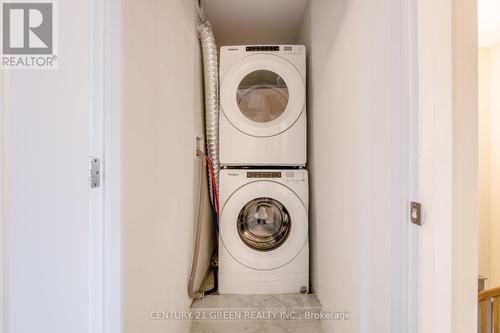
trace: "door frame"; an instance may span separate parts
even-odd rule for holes
[[[471,332],[477,329],[477,269],[477,218],[477,163],[477,112],[469,112],[478,106],[474,96],[477,84],[477,38],[475,32],[477,28],[476,13],[477,0],[419,0],[417,4],[418,86],[418,173],[416,196],[424,205],[424,225],[412,235],[417,244],[415,253],[409,262],[417,263],[416,280],[418,295],[414,293],[412,304],[416,304],[418,326],[412,327],[412,332],[439,333]]]
[[[6,140],[8,133],[8,121],[6,113],[7,99],[9,84],[9,72],[4,70],[0,70],[0,100],[2,104],[0,108],[1,111],[0,116],[0,144],[0,228],[0,265],[1,269],[0,280],[0,332],[8,332],[8,317],[7,313],[8,309],[7,276],[7,248],[8,244],[7,233],[7,227],[6,223],[7,219],[7,213],[6,209],[7,205],[6,189],[7,185],[5,181],[7,170],[6,156],[7,152],[5,148]]]
[[[100,33],[102,50],[101,56],[103,60],[102,69],[103,107],[104,111],[103,118],[103,164],[104,228],[104,254],[103,263],[104,267],[103,282],[104,287],[103,294],[104,305],[103,314],[103,333],[121,333],[122,329],[122,225],[121,221],[122,179],[121,151],[122,147],[122,66],[122,0],[110,0],[100,2],[102,7],[102,29]]]
[[[93,331],[107,333],[120,333],[122,329],[121,313],[122,286],[121,253],[121,94],[121,61],[122,57],[121,44],[121,0],[110,0],[106,1],[92,0],[90,4],[92,8],[93,22],[91,34],[92,56],[91,74],[92,80],[92,108],[90,112],[90,119],[92,131],[91,138],[91,149],[90,156],[101,159],[101,187],[91,190],[90,208],[91,212],[91,220],[95,225],[93,238],[94,246],[90,257],[97,260],[93,263],[94,277],[93,296],[98,295],[99,299],[91,300],[93,318],[91,320]]]
[[[452,136],[453,113],[452,102],[451,0],[422,0],[417,3],[418,85],[418,108],[419,112],[418,149],[419,157],[417,194],[424,206],[424,225],[417,231],[418,245],[416,253],[418,257],[418,325],[414,332],[438,333],[452,332],[452,261],[453,257],[452,248],[453,225],[452,204],[453,145]]]

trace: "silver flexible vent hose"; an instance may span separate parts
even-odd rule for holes
[[[198,35],[201,41],[204,69],[205,103],[205,120],[206,142],[207,154],[212,166],[215,182],[214,184],[209,180],[209,187],[210,193],[214,193],[213,188],[214,185],[218,190],[219,180],[218,135],[219,95],[217,47],[210,23],[206,19],[206,17],[201,0],[197,0],[195,7],[197,9],[201,22],[197,25]],[[197,299],[204,297],[204,292],[195,290],[194,285],[198,262],[200,248],[201,234],[206,187],[204,187],[203,172],[206,168],[204,153],[198,150],[197,155],[200,159],[200,172],[199,176],[200,188],[196,214],[195,229],[195,238],[193,258],[188,284],[188,294],[190,298]],[[213,198],[215,202],[218,199]]]
[[[205,123],[207,154],[212,164],[214,175],[216,188],[219,188],[219,148],[218,136],[219,124],[219,93],[218,70],[218,64],[217,47],[210,23],[206,20],[199,23],[197,27],[199,37],[201,41],[204,69],[205,106]],[[210,183],[210,193],[213,193],[213,184]]]

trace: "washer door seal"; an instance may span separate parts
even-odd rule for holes
[[[289,235],[292,224],[290,215],[285,207],[278,201],[271,198],[261,197],[252,200],[245,205],[241,210],[238,216],[237,225],[238,232],[241,239],[246,245],[253,249],[261,251],[270,251],[275,249],[284,243]]]

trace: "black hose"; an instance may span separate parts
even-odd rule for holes
[[[214,284],[213,288],[208,290],[204,292],[205,295],[209,295],[217,291],[218,289],[218,269],[214,267],[213,266],[212,270],[214,278]]]
[[[215,249],[213,255],[212,253],[211,266],[211,270],[213,274],[214,279],[214,283],[213,288],[204,292],[204,295],[209,295],[217,291],[218,289],[218,258],[217,249]]]

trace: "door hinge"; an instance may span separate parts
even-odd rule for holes
[[[423,225],[422,212],[422,205],[421,203],[412,201],[410,204],[410,219],[412,223],[421,226]]]
[[[95,157],[90,157],[89,160],[90,166],[89,171],[90,189],[100,187],[101,173],[101,166],[100,159]]]

